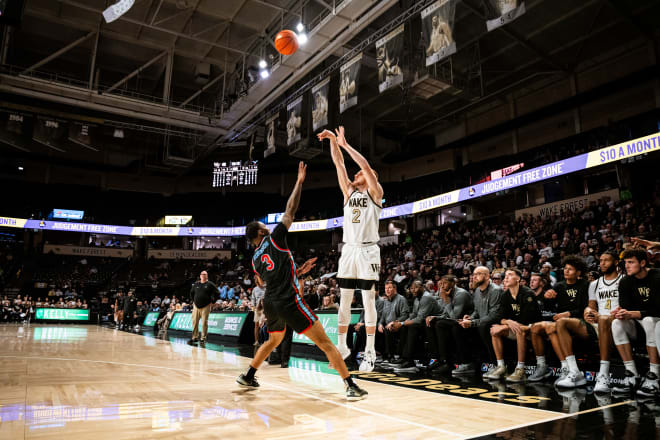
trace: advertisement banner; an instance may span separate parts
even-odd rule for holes
[[[456,52],[456,44],[453,35],[456,5],[456,0],[441,0],[424,9],[421,13],[423,32],[424,38],[427,45],[425,51],[426,58],[425,65],[429,66],[449,56]]]
[[[660,150],[660,133],[655,133],[650,135],[635,139],[527,170],[518,172],[502,178],[484,182],[457,190],[417,201],[383,208],[380,218],[384,219],[404,216],[480,197],[521,186],[535,183],[610,163],[647,155]],[[0,217],[0,226],[30,229],[55,230],[76,232],[102,233],[119,235],[188,236],[241,236],[245,234],[245,226],[231,227],[196,227],[182,228],[132,227],[78,223],[68,223],[39,220],[31,220],[6,217]],[[293,223],[290,231],[295,232],[338,228],[343,226],[343,216],[313,221]],[[265,225],[272,231],[276,225]]]
[[[328,95],[330,78],[329,77],[311,89],[312,99],[312,120],[313,130],[315,131],[328,124]]]
[[[488,0],[487,4],[488,4],[493,12],[491,15],[497,17],[487,21],[487,28],[489,32],[513,21],[524,14],[526,12],[525,3],[521,0]]]
[[[0,217],[0,227],[2,227],[23,228],[25,225],[27,221],[26,219],[21,219],[9,217]]]
[[[149,249],[147,254],[148,258],[164,259],[210,260],[217,258],[222,260],[227,259],[231,259],[231,250],[221,250],[217,249],[207,250],[204,249],[200,250],[178,250],[174,249],[166,250]]]
[[[193,217],[192,215],[166,215],[165,217],[164,224],[167,225],[181,225],[181,226],[185,225],[191,221]]]
[[[159,313],[160,312],[148,312],[143,322],[143,326],[152,327],[154,326],[158,319]]]
[[[582,196],[551,203],[544,204],[515,211],[515,216],[517,220],[525,215],[530,215],[534,217],[547,217],[561,214],[566,211],[580,211],[588,208],[591,202],[596,202],[601,199],[605,198],[608,200],[619,201],[619,189],[611,190]]]
[[[116,258],[127,258],[132,256],[135,250],[131,249],[109,248],[93,247],[84,247],[65,245],[45,244],[43,252],[45,254],[51,253],[61,255],[92,256]]]
[[[318,313],[317,316],[330,340],[337,346],[338,341],[338,317],[337,313]],[[293,342],[302,344],[315,345],[307,336],[293,332]],[[350,324],[352,325],[358,322],[360,314],[358,313],[351,313],[351,317]]]
[[[70,309],[48,308],[36,308],[35,320],[47,320],[70,321],[89,321],[89,310],[83,309]]]
[[[287,132],[287,145],[289,146],[301,140],[302,136],[301,132],[302,128],[302,102],[303,98],[302,96],[287,105],[287,122],[286,126]]]
[[[341,113],[357,104],[358,96],[359,81],[362,53],[361,53],[340,67],[340,113]]]
[[[381,93],[389,88],[397,86],[403,82],[403,71],[401,67],[401,62],[403,53],[404,39],[404,23],[376,42],[376,47],[378,71],[378,88]]]
[[[210,313],[208,323],[208,333],[226,336],[239,336],[246,319],[248,313],[230,312],[228,313]],[[192,331],[192,313],[184,312],[177,312],[173,317],[169,327],[170,330]],[[199,328],[201,331],[202,325],[200,320]]]

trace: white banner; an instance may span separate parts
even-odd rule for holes
[[[515,211],[515,216],[517,220],[526,214],[535,217],[546,217],[560,214],[565,211],[580,211],[586,209],[591,202],[595,202],[603,198],[614,201],[619,201],[619,189],[611,190],[577,197],[556,202],[540,205]]]
[[[177,250],[175,249],[167,250],[149,249],[147,254],[148,258],[163,259],[179,259],[206,260],[211,260],[217,257],[219,259],[231,259],[231,250],[210,249],[208,250],[203,249],[199,250]]]
[[[382,92],[403,82],[403,72],[401,66],[401,61],[403,53],[403,39],[404,23],[376,42],[376,47],[378,71],[379,92]]]
[[[45,244],[43,252],[45,254],[52,253],[60,255],[99,256],[97,257],[127,258],[132,256],[134,252],[133,249],[107,248],[97,247],[83,247],[67,245]]]

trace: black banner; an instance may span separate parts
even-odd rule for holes
[[[427,43],[425,51],[427,67],[439,61],[456,52],[456,44],[453,35],[456,5],[456,0],[441,0],[425,8],[421,13],[422,23],[424,36]]]
[[[382,92],[403,82],[403,72],[400,64],[402,59],[404,38],[404,25],[402,24],[387,35],[376,42],[376,46],[378,70],[379,92]]]
[[[287,131],[287,145],[291,145],[301,140],[302,116],[302,102],[303,98],[302,96],[287,105],[287,123],[286,127]]]
[[[328,100],[329,82],[330,78],[327,78],[323,81],[311,89],[312,97],[312,125],[314,131],[328,124]]]
[[[349,108],[354,106],[357,104],[359,79],[362,54],[361,53],[349,61],[340,68],[340,113],[342,113]]]
[[[525,3],[521,0],[488,0],[487,3],[491,11],[490,16],[494,18],[487,21],[487,28],[489,32],[511,22],[525,13]]]

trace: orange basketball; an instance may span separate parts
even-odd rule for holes
[[[290,30],[281,30],[276,36],[274,42],[276,49],[280,54],[285,55],[291,55],[295,53],[299,47],[296,34]]]

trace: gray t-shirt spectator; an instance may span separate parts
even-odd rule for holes
[[[473,298],[474,310],[470,317],[472,327],[476,327],[482,325],[488,326],[498,322],[501,318],[501,312],[500,308],[503,291],[500,287],[495,284],[490,282],[487,288],[483,291],[478,287],[475,289]]]
[[[472,298],[469,292],[459,287],[454,287],[453,293],[449,295],[450,302],[446,305],[440,315],[441,318],[450,319],[459,319],[468,314],[471,314],[473,310],[473,303]]]
[[[416,324],[424,324],[426,317],[439,315],[442,311],[437,299],[432,296],[430,292],[425,292],[421,297],[415,298],[413,305],[413,309],[408,318]]]
[[[391,322],[398,321],[403,322],[409,317],[409,309],[406,298],[399,294],[397,294],[390,300],[385,298],[384,302],[383,313],[379,323],[384,326]]]
[[[266,290],[258,286],[255,286],[252,291],[252,306],[256,308],[261,300],[264,298]]]

